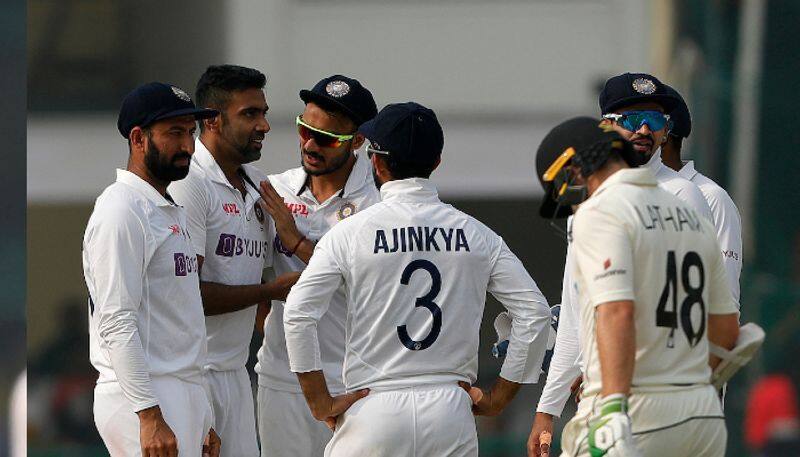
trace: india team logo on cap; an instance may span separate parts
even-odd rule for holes
[[[325,89],[328,95],[337,98],[341,97],[349,93],[351,87],[345,82],[340,80],[336,80],[328,83]]]
[[[349,202],[342,205],[337,212],[337,216],[340,221],[354,214],[355,212],[355,206]]]
[[[171,86],[171,89],[174,94],[180,99],[186,102],[191,102],[191,98],[190,97],[186,92],[179,88],[175,86]]]
[[[637,78],[632,82],[632,86],[635,91],[642,94],[648,95],[653,94],[656,90],[655,84],[652,80],[644,78]]]

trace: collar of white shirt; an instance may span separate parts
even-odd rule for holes
[[[698,173],[694,166],[694,161],[687,161],[683,163],[683,167],[680,169],[679,174],[686,179],[691,181]]]
[[[665,167],[661,159],[661,148],[659,147],[651,156],[649,160],[642,166],[652,170],[653,174],[657,174],[661,167]]]
[[[209,178],[213,181],[231,188],[233,188],[222,170],[211,153],[198,137],[195,142],[195,151],[193,155],[193,159],[205,172]]]
[[[366,159],[365,154],[355,153],[356,159],[354,166],[349,175],[344,187],[338,195],[341,198],[345,198],[353,194],[367,184],[372,185],[369,179],[372,172],[370,160]],[[300,196],[307,188],[306,183],[309,175],[300,167],[300,173],[296,174],[296,179],[288,182],[290,188],[295,195]]]
[[[408,179],[388,181],[381,186],[380,191],[382,201],[402,201],[425,202],[435,202],[439,201],[438,192],[434,185],[429,179],[421,178],[408,178]]]
[[[162,195],[150,184],[137,175],[129,171],[121,169],[117,169],[117,177],[116,181],[132,187],[141,193],[156,205],[159,206],[178,206]]]
[[[657,181],[654,173],[651,169],[644,167],[636,168],[621,169],[606,179],[597,189],[592,196],[597,195],[606,189],[616,184],[631,184],[641,186],[657,186]]]

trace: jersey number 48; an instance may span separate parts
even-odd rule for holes
[[[678,288],[676,256],[674,251],[668,251],[666,274],[666,282],[661,294],[656,312],[656,326],[671,328],[667,342],[667,347],[674,348],[674,337],[675,331],[678,327],[678,313],[680,313],[680,322],[681,326],[690,346],[694,347],[700,342],[705,332],[706,320],[706,309],[702,294],[704,286],[704,269],[700,256],[695,252],[691,251],[686,253],[681,263],[681,284],[685,297],[678,308]],[[694,329],[691,317],[691,311],[695,305],[700,305],[700,321],[698,327]],[[699,279],[699,284],[693,285],[691,279],[691,269],[696,269]]]

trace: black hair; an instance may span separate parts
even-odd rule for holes
[[[230,99],[230,92],[241,91],[254,88],[263,89],[266,82],[266,76],[259,71],[251,68],[233,65],[213,65],[208,67],[198,81],[195,92],[195,96],[198,107],[211,108],[223,111]],[[203,129],[202,121],[199,128]]]
[[[436,166],[436,161],[429,164],[423,164],[411,163],[394,159],[389,155],[380,155],[393,179],[398,180],[418,177],[419,178],[429,178]]]

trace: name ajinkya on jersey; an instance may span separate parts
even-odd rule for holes
[[[425,227],[419,226],[415,227],[403,227],[390,229],[392,242],[390,246],[385,230],[379,229],[375,231],[374,255],[380,252],[386,253],[424,251],[433,251],[458,252],[462,250],[469,253],[470,249],[463,229],[459,228]],[[437,243],[437,235],[441,244]]]

